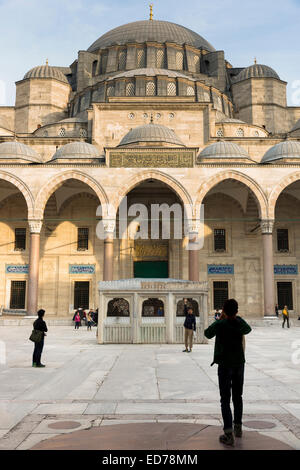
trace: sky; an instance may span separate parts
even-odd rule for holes
[[[149,18],[149,1],[138,0],[0,0],[0,105],[13,106],[15,101],[15,82],[23,78],[26,72],[35,66],[44,64],[49,59],[49,65],[68,66],[76,59],[79,50],[85,50],[98,38],[109,30],[126,23]],[[152,0],[155,19],[164,20],[180,24],[198,33],[206,39],[218,50],[224,50],[226,59],[235,67],[243,67],[253,64],[255,56],[258,63],[269,65],[276,70],[281,79],[288,82],[288,104],[292,106],[300,106],[300,44],[299,37],[300,15],[300,0],[253,0],[249,1],[233,0],[215,0],[211,1],[191,0],[184,2],[173,0]]]

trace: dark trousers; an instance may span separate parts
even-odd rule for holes
[[[75,322],[75,329],[79,329],[79,328],[81,325],[81,323],[79,322]]]
[[[289,317],[285,316],[283,318],[283,323],[282,325],[283,329],[286,321],[287,323],[287,327],[289,328],[290,327],[289,322]]]
[[[43,340],[35,344],[33,355],[33,363],[40,365],[41,363],[41,357],[44,345],[44,338]]]
[[[232,414],[230,404],[231,394],[232,392],[232,398],[234,410],[234,423],[242,425],[243,403],[242,396],[243,392],[244,376],[244,364],[233,367],[228,367],[221,365],[218,366],[218,374],[221,403],[221,408],[224,425],[224,432],[232,432],[233,427],[232,418]]]

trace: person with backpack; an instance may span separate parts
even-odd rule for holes
[[[290,328],[289,319],[289,314],[288,307],[286,306],[284,306],[284,309],[282,310],[283,320],[282,327],[283,329],[286,321],[287,323],[287,327]]]
[[[245,359],[243,342],[244,336],[251,332],[251,327],[238,314],[238,302],[234,299],[229,299],[224,304],[222,313],[220,319],[216,321],[205,330],[204,334],[209,339],[216,337],[215,344],[213,364],[218,364],[218,377],[221,402],[221,409],[224,425],[224,434],[219,437],[220,442],[226,445],[234,446],[234,436],[238,438],[242,437],[243,392]],[[230,403],[231,393],[234,410],[234,430]]]
[[[34,330],[36,330],[42,332],[42,336],[41,334],[42,339],[40,341],[36,342],[35,343],[32,362],[32,367],[44,368],[46,366],[45,365],[41,363],[41,357],[44,345],[44,338],[46,335],[47,330],[48,332],[47,326],[43,318],[45,314],[45,310],[41,309],[40,309],[37,314],[38,314],[38,318],[34,321],[33,326]]]

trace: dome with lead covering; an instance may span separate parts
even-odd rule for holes
[[[52,78],[68,84],[70,84],[69,83],[66,77],[59,68],[53,66],[45,65],[41,65],[43,66],[38,66],[33,68],[25,74],[24,78],[22,79],[28,79],[37,78],[41,79],[46,78]]]
[[[100,49],[107,48],[114,45],[124,45],[132,43],[144,43],[150,41],[160,43],[170,42],[179,45],[187,44],[188,45],[211,52],[215,51],[214,47],[201,36],[200,35],[185,27],[171,22],[156,20],[143,20],[129,23],[118,27],[104,34],[92,44],[88,50],[88,52],[94,52]]]
[[[41,163],[42,160],[38,153],[32,148],[22,143],[15,141],[11,141],[9,142],[4,142],[0,144],[0,160],[22,160],[27,161],[33,163]]]
[[[98,150],[95,146],[85,142],[73,142],[68,144],[67,144],[58,149],[52,158],[52,160],[65,159],[99,159],[100,155]]]
[[[280,80],[280,78],[276,71],[270,67],[266,65],[258,64],[254,64],[244,69],[239,73],[235,79],[236,83],[237,82],[252,78],[274,78]]]
[[[270,148],[265,154],[260,163],[267,163],[283,159],[300,159],[300,142],[296,141],[284,141]]]
[[[167,143],[171,144],[175,146],[184,146],[183,142],[177,136],[174,131],[165,126],[152,123],[140,126],[133,129],[127,134],[123,138],[118,146],[118,147],[142,143]]]
[[[250,159],[249,155],[246,150],[235,143],[231,142],[219,141],[204,148],[200,154],[200,158],[224,159],[227,158],[245,158]]]

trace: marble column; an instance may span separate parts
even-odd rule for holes
[[[27,315],[33,316],[37,314],[38,302],[39,275],[40,246],[40,234],[43,222],[40,220],[30,220],[28,222],[30,230],[30,241],[29,264],[29,275],[28,279],[27,302]]]
[[[274,276],[273,246],[273,232],[274,220],[263,220],[261,223],[262,238],[263,246],[263,268],[264,290],[264,317],[274,316],[275,314],[274,310],[275,306]]]
[[[103,223],[105,232],[104,243],[104,255],[103,278],[104,281],[109,281],[113,280],[113,269],[114,257],[113,259],[114,251],[114,239],[115,225],[115,221],[105,221]]]

